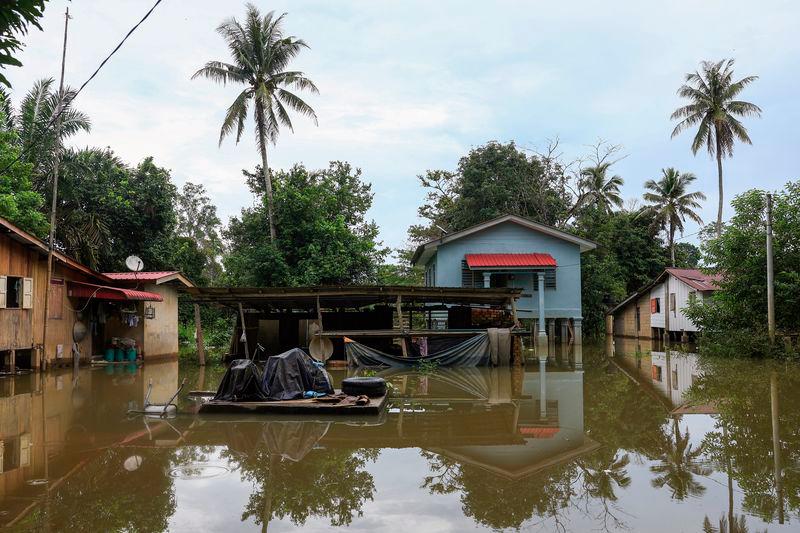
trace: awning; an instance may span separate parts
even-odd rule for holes
[[[68,280],[68,296],[76,298],[92,298],[100,300],[113,301],[153,301],[160,302],[164,300],[161,295],[154,293],[143,291],[106,286]]]
[[[523,268],[551,268],[557,266],[556,260],[549,254],[543,253],[510,253],[504,254],[493,253],[489,254],[466,254],[465,258],[469,269],[479,268],[510,268],[514,269]]]

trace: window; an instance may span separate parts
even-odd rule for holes
[[[482,272],[477,272],[470,270],[465,260],[462,260],[461,266],[462,266],[461,286],[467,288],[479,288],[483,287],[483,276]]]
[[[544,283],[545,289],[557,289],[556,280],[556,269],[549,269],[547,270],[540,271],[536,274],[544,274],[545,279]],[[538,291],[538,277],[534,277],[534,291]]]
[[[661,382],[663,378],[662,375],[662,368],[659,366],[654,366],[656,365],[652,366],[652,378],[654,381]]]
[[[669,308],[673,315],[674,316],[676,316],[677,309],[676,302],[676,294],[674,293],[670,293],[669,296]]]
[[[0,276],[0,308],[15,309],[28,309],[32,308],[33,298],[33,282],[32,278],[28,278],[13,276]]]
[[[660,298],[651,298],[650,302],[651,308],[651,313],[660,313]]]

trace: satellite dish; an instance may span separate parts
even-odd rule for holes
[[[134,272],[138,272],[142,270],[144,265],[142,259],[135,255],[131,255],[126,258],[125,263],[128,269]]]
[[[309,344],[309,354],[315,359],[323,362],[328,360],[332,356],[334,348],[331,340],[327,337],[315,336]]]

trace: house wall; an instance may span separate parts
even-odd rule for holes
[[[163,302],[146,302],[147,307],[151,305],[155,308],[155,319],[143,319],[144,329],[143,352],[144,358],[165,357],[177,356],[179,348],[178,331],[178,292],[174,287],[164,284],[160,285],[150,284],[144,286],[143,290],[159,294],[163,297]]]
[[[580,249],[578,245],[530,229],[524,228],[512,222],[505,222],[439,246],[435,257],[436,271],[435,278],[436,286],[447,287],[460,287],[462,262],[467,253],[548,253],[554,257],[559,267],[556,271],[556,289],[545,289],[545,316],[552,318],[581,317]],[[523,288],[523,296],[517,301],[518,316],[523,317],[535,317],[538,313],[538,295],[534,288],[534,276],[530,273],[517,273],[509,286]]]
[[[13,350],[32,349],[41,342],[44,324],[44,306],[47,281],[47,257],[34,250],[29,249],[6,236],[0,236],[0,275],[28,277],[33,279],[33,296],[31,309],[0,309],[0,350]],[[46,356],[51,360],[56,358],[57,346],[62,345],[64,358],[70,358],[73,340],[72,332],[75,322],[79,320],[78,314],[73,310],[79,306],[77,301],[68,297],[66,285],[62,285],[60,300],[51,298],[51,307],[61,306],[61,319],[49,319],[45,351]],[[55,261],[53,275],[53,279],[85,281],[93,281]],[[79,345],[82,358],[91,358],[91,334],[87,336]]]
[[[617,310],[614,314],[614,336],[636,337],[651,338],[651,332],[650,293],[648,292],[631,301],[622,308]],[[638,332],[636,326],[636,309],[638,305],[640,312],[640,320]]]
[[[676,307],[675,311],[670,311],[669,321],[670,331],[677,332],[685,331],[688,332],[697,332],[698,328],[694,325],[684,313],[684,311],[688,305],[689,295],[693,290],[691,287],[682,281],[670,275],[669,280],[669,288],[670,292],[675,294]],[[650,298],[661,298],[661,308],[659,313],[653,313],[651,317],[651,327],[656,328],[664,328],[664,312],[669,309],[669,298],[665,296],[663,282],[653,287],[650,292]],[[697,292],[697,297],[702,299],[702,293]]]

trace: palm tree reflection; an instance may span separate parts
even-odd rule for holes
[[[711,474],[712,470],[703,458],[704,450],[704,444],[696,448],[690,443],[690,437],[688,429],[682,434],[679,426],[677,416],[673,420],[673,429],[672,438],[666,438],[663,444],[663,450],[655,465],[650,467],[651,472],[657,475],[650,481],[654,488],[670,487],[672,499],[682,500],[689,496],[697,497],[703,495],[706,490],[704,486],[695,480],[695,476],[707,476]]]

